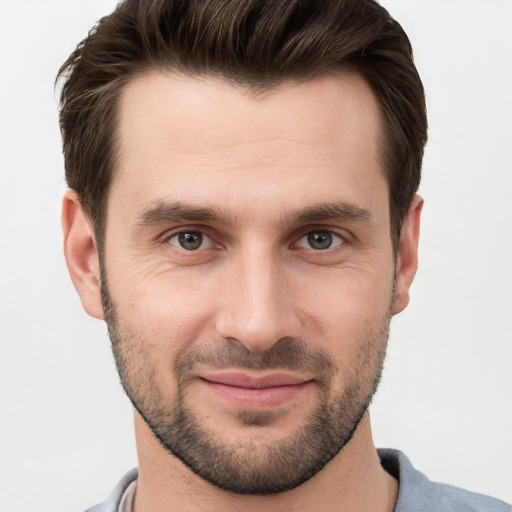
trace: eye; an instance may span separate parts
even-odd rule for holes
[[[188,251],[195,251],[201,249],[205,249],[211,247],[212,243],[213,243],[210,237],[200,232],[196,231],[188,231],[184,232],[179,232],[172,235],[169,239],[169,243],[174,246]]]
[[[329,230],[315,230],[308,233],[299,239],[296,245],[301,248],[312,249],[320,251],[339,246],[344,243],[344,239],[339,235]]]

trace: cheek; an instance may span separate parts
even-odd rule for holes
[[[211,334],[212,302],[205,287],[194,284],[195,280],[182,278],[168,274],[151,275],[141,272],[129,274],[121,281],[115,292],[111,290],[123,324],[136,340],[143,340],[145,351],[151,353],[159,365],[165,366],[167,372],[179,355],[195,341]]]
[[[326,325],[342,323],[348,327],[353,326],[357,328],[361,322],[372,322],[374,317],[381,320],[383,311],[388,312],[392,301],[394,275],[392,262],[382,261],[380,265],[369,265],[353,267],[345,267],[334,272],[330,272],[323,276],[316,275],[307,285],[303,283],[303,290],[301,302],[309,304],[304,312],[315,311],[315,316],[323,321]]]
[[[307,341],[320,345],[326,352],[331,354],[340,370],[351,365],[361,352],[370,343],[374,344],[385,343],[392,299],[393,281],[392,265],[387,269],[358,269],[352,272],[345,270],[337,275],[332,275],[324,281],[315,281],[314,286],[309,286],[308,291],[299,302],[303,304],[302,316],[304,320]]]
[[[149,266],[136,260],[129,262],[119,258],[115,267],[109,270],[110,290],[125,326],[140,339],[144,340],[145,349],[161,358],[158,363],[167,366],[192,345],[217,339],[215,322],[220,304],[230,304],[225,280],[230,278],[228,272],[206,266],[199,268],[172,269],[157,262]],[[282,273],[285,284],[281,289],[285,296],[281,298],[301,321],[300,337],[307,343],[323,349],[332,355],[341,367],[345,360],[353,359],[358,347],[368,339],[377,336],[389,311],[393,283],[392,260],[386,261],[382,258],[372,259],[380,264],[359,263],[338,268],[297,270],[288,268]]]

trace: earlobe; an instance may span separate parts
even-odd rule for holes
[[[418,247],[420,231],[420,220],[423,203],[423,199],[416,195],[413,200],[402,227],[400,241],[400,247],[396,265],[396,275],[395,290],[392,308],[392,314],[394,315],[404,310],[409,302],[409,290],[415,276],[418,265]]]
[[[61,217],[64,239],[64,253],[68,269],[75,288],[79,295],[84,308],[89,315],[99,319],[104,319],[100,290],[100,271],[99,260],[96,242],[93,230],[88,217],[74,191],[68,190],[63,198],[62,213]]]

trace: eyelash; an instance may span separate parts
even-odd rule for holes
[[[196,229],[191,229],[189,230],[183,230],[169,234],[165,237],[164,241],[172,245],[171,242],[174,238],[178,239],[180,235],[201,235],[201,237],[206,237],[214,243],[214,239],[203,231]],[[189,252],[196,252],[200,249],[191,249],[187,250],[185,247],[181,247],[184,251]],[[217,244],[217,248],[221,248],[220,244]],[[201,240],[201,245],[205,241]]]
[[[303,234],[298,238],[296,240],[293,245],[297,246],[301,240],[314,234],[328,234],[331,239],[328,246],[322,249],[311,247],[311,240],[308,239],[309,247],[304,247],[304,249],[312,250],[315,252],[325,252],[332,248],[333,249],[345,244],[347,242],[346,237],[335,231],[331,229],[321,228],[311,229]],[[338,244],[336,241],[337,238]]]
[[[330,234],[333,240],[329,245],[329,246],[323,249],[316,249],[312,247],[302,247],[302,249],[309,250],[318,253],[331,252],[348,243],[348,236],[330,228],[324,227],[308,227],[307,231],[302,230],[299,236],[294,237],[294,240],[291,245],[292,248],[297,248],[300,241],[304,238],[315,233],[325,233]],[[170,243],[174,239],[181,235],[194,234],[198,234],[210,239],[211,243],[215,245],[215,249],[219,249],[223,248],[222,244],[215,242],[215,238],[207,233],[203,227],[194,227],[190,229],[181,229],[178,231],[168,232],[161,238],[161,242],[171,245],[174,245],[177,249],[190,254],[196,253],[209,249],[187,249]],[[333,246],[336,238],[340,242]]]

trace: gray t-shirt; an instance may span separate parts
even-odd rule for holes
[[[471,492],[449,485],[431,482],[420,472],[415,469],[405,455],[398,450],[380,449],[378,451],[382,466],[387,471],[399,481],[399,491],[398,498],[394,512],[512,512],[512,506],[500,500],[484,495]],[[105,502],[89,509],[85,512],[132,512],[134,498],[136,491],[137,469],[133,469],[123,477]]]

